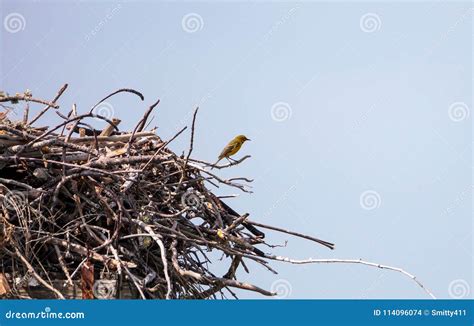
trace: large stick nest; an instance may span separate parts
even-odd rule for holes
[[[253,260],[274,272],[267,262],[282,259],[255,248],[259,244],[265,245],[263,233],[254,226],[287,233],[314,241],[332,249],[332,244],[309,236],[250,221],[247,214],[237,213],[206,187],[231,186],[247,192],[250,180],[245,178],[222,179],[215,171],[238,164],[246,159],[211,168],[212,164],[191,158],[197,109],[192,120],[190,145],[186,155],[176,155],[166,146],[182,133],[186,127],[169,140],[162,140],[153,130],[145,131],[150,114],[158,103],[153,103],[131,132],[118,131],[120,120],[107,118],[94,113],[94,109],[106,99],[118,93],[127,92],[144,98],[138,91],[121,89],[105,97],[84,114],[79,114],[74,106],[70,112],[60,113],[57,101],[67,87],[66,84],[51,102],[34,98],[30,92],[13,96],[0,93],[0,105],[5,109],[0,115],[0,256],[2,267],[0,281],[5,280],[9,297],[20,297],[21,288],[33,280],[59,299],[65,296],[52,281],[60,279],[71,284],[80,280],[83,298],[97,296],[96,280],[111,280],[114,288],[111,293],[119,298],[121,286],[126,283],[134,287],[138,296],[144,298],[213,298],[218,296],[235,295],[230,288],[239,288],[270,295],[274,293],[235,279],[238,268],[246,269],[245,260]],[[63,121],[55,127],[34,127],[39,118],[53,109]],[[23,121],[10,121],[11,104],[25,103]],[[109,126],[102,130],[95,130],[89,125],[91,118],[106,120]],[[211,263],[228,265],[225,275],[217,275],[211,271]],[[30,105],[46,105],[30,119]]]

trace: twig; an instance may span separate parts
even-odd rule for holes
[[[59,98],[64,92],[67,88],[68,86],[67,82],[66,84],[64,84],[58,92],[57,94],[50,104],[49,104],[38,113],[28,124],[31,125],[35,122],[51,108],[52,107],[56,108],[60,107],[56,105],[56,102]],[[52,106],[55,105],[57,106]]]
[[[194,112],[193,116],[191,132],[190,146],[189,149],[188,154],[185,161],[183,166],[183,170],[186,170],[186,167],[189,159],[193,150],[194,141],[195,127],[196,118],[199,108],[200,107],[197,107]]]
[[[54,247],[58,260],[65,275],[70,285],[73,285],[73,282],[70,275],[63,257],[57,245],[54,245]]]
[[[159,99],[154,103],[153,103],[145,113],[143,117],[139,122],[135,128],[136,132],[140,132],[143,130],[147,120],[149,116],[156,106],[160,103],[160,99]]]
[[[227,168],[232,166],[237,165],[241,163],[247,159],[251,158],[251,155],[245,155],[245,156],[238,160],[231,161],[227,164],[223,165],[217,165],[213,164],[203,161],[194,159],[190,159],[190,161],[203,164],[207,166],[209,166],[216,169],[222,169]]]

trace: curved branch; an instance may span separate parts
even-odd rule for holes
[[[357,259],[314,259],[310,258],[305,260],[299,260],[291,259],[287,257],[265,255],[266,258],[278,261],[287,262],[293,264],[314,264],[319,263],[328,264],[332,263],[353,264],[360,264],[373,267],[395,271],[400,273],[410,278],[429,295],[432,299],[436,299],[432,292],[412,274],[407,272],[401,268],[370,262],[365,261],[361,259],[355,260]]]
[[[142,101],[144,100],[144,96],[139,92],[133,89],[129,89],[123,88],[125,89],[120,89],[118,90],[113,92],[102,99],[98,102],[90,109],[89,113],[92,113],[94,109],[98,106],[103,102],[109,98],[119,93],[124,92],[132,93],[138,96]]]

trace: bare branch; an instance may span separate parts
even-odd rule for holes
[[[294,264],[360,264],[373,267],[395,271],[400,273],[410,278],[421,288],[433,299],[437,299],[432,292],[413,275],[400,268],[371,262],[368,262],[361,259],[356,260],[354,259],[314,259],[310,258],[305,260],[299,260],[291,259],[286,257],[278,256],[265,256],[270,259],[289,263]]]

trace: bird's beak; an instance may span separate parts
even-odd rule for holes
[[[246,141],[250,141],[252,140],[247,138]]]

